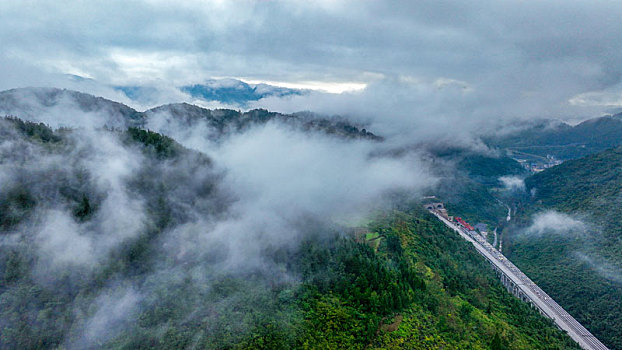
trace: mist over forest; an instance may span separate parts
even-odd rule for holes
[[[621,5],[578,1],[439,2],[327,1],[189,1],[178,4],[160,1],[58,3],[45,0],[27,3],[0,3],[0,207],[0,349],[579,349],[622,349],[622,233],[618,224],[622,206],[622,76],[620,66]],[[525,274],[516,290],[477,252],[489,248],[500,264]],[[572,318],[556,314],[516,291],[535,287],[541,300],[555,300]],[[559,323],[576,321],[580,336]]]
[[[146,125],[161,125],[168,135],[180,137],[188,148],[167,136],[129,126],[138,120],[115,114],[128,108],[109,102],[84,112],[76,100],[46,96],[60,102],[31,108],[45,117],[28,116],[33,121],[44,121],[51,115],[63,115],[57,129],[11,117],[2,121],[2,236],[5,279],[3,318],[8,330],[25,321],[32,325],[28,333],[6,333],[2,341],[9,347],[56,344],[78,349],[105,344],[132,330],[140,316],[163,307],[175,309],[177,323],[195,319],[210,326],[202,337],[210,339],[231,326],[241,338],[256,326],[246,313],[235,312],[237,308],[265,311],[266,304],[280,307],[271,290],[299,285],[303,277],[290,260],[304,241],[335,239],[377,210],[391,206],[390,195],[398,190],[416,193],[436,180],[417,164],[424,163],[414,151],[395,156],[378,155],[378,141],[354,127],[345,128],[352,134],[344,135],[285,121],[263,121],[242,130],[217,130],[204,118],[182,128],[182,121],[163,111],[147,115]],[[61,318],[47,317],[42,325],[36,321],[44,312],[65,315]],[[15,309],[14,297],[30,304],[27,310]],[[23,297],[24,288],[35,288],[40,292]],[[221,346],[233,342],[235,338],[222,340]],[[220,319],[223,312],[229,315],[226,322]]]

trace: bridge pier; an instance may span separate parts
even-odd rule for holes
[[[488,260],[496,275],[499,279],[506,290],[513,295],[523,301],[529,304],[533,308],[537,310],[541,315],[547,316],[521,289],[513,280],[509,277],[494,263]]]

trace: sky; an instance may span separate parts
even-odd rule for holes
[[[606,1],[293,1],[197,1],[171,2],[152,0],[146,1],[67,2],[60,6],[57,1],[0,2],[0,66],[0,89],[28,86],[57,86],[74,88],[112,98],[123,99],[104,87],[112,85],[158,86],[171,88],[215,78],[235,78],[250,82],[309,89],[317,92],[302,96],[261,100],[250,107],[264,107],[285,112],[311,110],[329,114],[352,114],[377,121],[377,114],[392,110],[384,124],[419,127],[413,120],[436,119],[447,125],[472,120],[480,122],[540,117],[573,119],[597,116],[622,106],[621,61],[622,3]],[[171,91],[156,102],[174,102],[187,97]],[[91,79],[78,82],[68,80],[67,73]],[[382,131],[391,131],[384,125],[378,125]]]

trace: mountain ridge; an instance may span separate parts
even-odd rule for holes
[[[189,126],[196,122],[203,121],[217,130],[220,136],[226,131],[240,131],[253,125],[262,124],[270,121],[285,122],[291,126],[305,130],[317,131],[338,136],[382,141],[382,137],[376,135],[341,118],[329,118],[315,115],[289,114],[268,111],[264,109],[254,109],[243,112],[230,109],[209,109],[184,102],[167,104],[140,111],[119,102],[73,90],[42,87],[10,89],[0,92],[0,114],[16,116],[28,120],[45,123],[54,127],[71,125],[78,121],[78,126],[89,126],[87,120],[80,120],[68,114],[73,113],[87,114],[98,127],[126,128],[131,127],[148,127],[155,114],[166,113]]]

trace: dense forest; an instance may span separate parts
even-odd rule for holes
[[[227,237],[214,237],[210,233],[236,200],[219,185],[222,175],[206,155],[186,149],[168,137],[142,129],[112,130],[51,129],[44,125],[8,118],[0,121],[1,155],[4,176],[0,204],[0,281],[0,349],[89,348],[143,349],[150,348],[259,348],[272,349],[305,348],[336,348],[569,349],[578,347],[549,321],[502,289],[489,267],[465,241],[412,203],[379,214],[366,226],[355,230],[309,218],[300,221],[298,238],[285,245],[264,233],[244,248],[250,262],[237,266]]]
[[[622,148],[618,147],[603,152],[567,162],[526,178],[527,195],[518,203],[518,213],[516,225],[508,230],[509,238],[505,251],[518,266],[562,305],[595,335],[613,349],[622,349],[622,274],[622,232],[618,221],[622,214]]]

